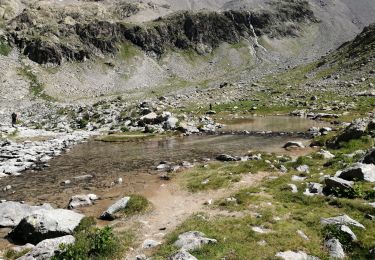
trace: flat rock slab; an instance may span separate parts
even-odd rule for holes
[[[53,209],[51,205],[49,204],[44,204],[40,206],[32,206],[18,202],[8,201],[6,202],[0,203],[0,227],[14,227],[18,225],[21,220],[27,216],[28,216],[39,210],[43,209],[47,210],[51,210]]]
[[[365,229],[365,227],[357,221],[351,218],[347,215],[342,215],[340,216],[328,218],[321,218],[321,224],[324,225],[345,225],[350,226],[350,225]]]
[[[69,210],[61,209],[55,209],[51,210],[41,210],[37,211],[30,215],[22,219],[18,225],[9,233],[9,237],[13,240],[20,243],[29,243],[36,244],[43,240],[53,238],[59,237],[67,235],[71,235],[76,227],[78,226],[84,215]]]
[[[176,247],[182,249],[182,250],[191,251],[199,249],[203,245],[208,244],[212,244],[217,243],[216,239],[207,238],[205,234],[201,232],[197,231],[190,231],[179,235],[177,240],[174,244]]]
[[[67,236],[60,237],[52,239],[47,239],[42,241],[35,246],[30,252],[23,256],[17,259],[20,260],[43,260],[50,259],[56,254],[60,252],[60,245],[62,244],[69,245],[67,244],[72,244],[75,242],[75,238],[71,235],[67,235]]]
[[[319,260],[319,258],[317,257],[311,256],[306,254],[305,252],[301,251],[296,252],[292,251],[287,251],[283,252],[278,252],[275,256],[282,259],[287,260]]]

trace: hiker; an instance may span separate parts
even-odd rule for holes
[[[12,121],[12,127],[14,127],[16,125],[17,121],[17,114],[13,112],[11,115]]]
[[[209,106],[209,110],[212,110],[212,103],[210,103]]]

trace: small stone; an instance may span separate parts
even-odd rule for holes
[[[291,189],[292,193],[298,193],[298,189],[296,185],[294,184],[288,184],[288,185]]]
[[[153,248],[158,246],[162,244],[161,243],[157,241],[150,239],[148,239],[144,241],[142,245],[142,248],[145,249]]]
[[[216,239],[207,238],[205,234],[201,232],[197,231],[190,231],[179,235],[177,240],[174,244],[174,246],[183,250],[189,251],[193,251],[199,249],[202,245],[207,244],[217,243]]]
[[[305,233],[301,230],[297,230],[297,234],[302,238],[307,241],[309,240],[309,239]]]

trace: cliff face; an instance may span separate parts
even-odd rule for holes
[[[144,24],[137,25],[126,23],[115,16],[110,19],[95,19],[89,15],[83,15],[77,11],[60,13],[52,9],[43,10],[30,8],[25,10],[11,21],[7,27],[9,41],[20,48],[22,52],[32,60],[41,64],[49,63],[60,64],[65,60],[73,60],[82,61],[98,54],[112,54],[118,51],[118,44],[125,41],[129,41],[151,55],[159,57],[169,49],[192,49],[201,54],[209,53],[221,43],[238,43],[242,37],[247,38],[254,36],[266,35],[272,38],[298,35],[301,25],[307,23],[318,22],[306,1],[289,0],[280,2],[272,2],[268,10],[248,11],[202,12],[194,12],[184,11]]]

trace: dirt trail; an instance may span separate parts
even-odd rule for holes
[[[140,225],[139,230],[137,230],[137,236],[136,247],[128,253],[125,259],[130,260],[134,260],[137,255],[142,254],[146,254],[150,251],[141,247],[144,240],[149,239],[162,242],[165,235],[173,230],[191,215],[198,212],[208,212],[214,214],[220,213],[227,214],[226,212],[211,211],[203,204],[209,200],[215,200],[227,196],[240,189],[257,183],[270,174],[265,172],[261,172],[256,174],[249,174],[244,176],[240,182],[236,183],[229,188],[197,193],[191,193],[181,188],[177,181],[167,183],[162,185],[158,188],[145,195],[149,201],[153,204],[153,210],[147,214],[135,217],[129,221],[123,226],[116,229],[120,230],[126,229],[133,225]],[[121,225],[119,221],[113,225]]]

